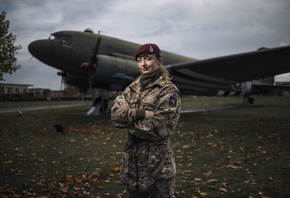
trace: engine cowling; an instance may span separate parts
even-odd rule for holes
[[[97,57],[97,61],[95,69],[95,72],[93,76],[93,82],[95,83],[102,84],[104,88],[117,91],[123,88],[132,82],[140,73],[140,71],[137,65],[136,61],[131,60],[129,59],[116,57],[112,56],[102,55],[98,55]]]

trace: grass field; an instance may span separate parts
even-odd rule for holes
[[[23,112],[23,116],[19,117],[16,112],[0,114],[0,160],[1,166],[0,197],[127,197],[126,189],[119,181],[120,162],[122,154],[122,150],[127,134],[127,130],[116,129],[111,123],[109,110],[97,118],[84,116],[90,107],[88,104],[83,106]],[[175,197],[290,197],[290,98],[256,97],[256,105],[236,109],[182,114],[178,125],[174,134],[171,138],[176,157],[177,171]],[[243,98],[182,98],[182,108],[231,105],[242,103]],[[46,106],[48,102],[27,104],[6,102],[0,103],[0,107],[16,107],[40,105]],[[65,135],[56,133],[53,125],[61,122],[68,133]],[[61,104],[56,102],[52,105]]]

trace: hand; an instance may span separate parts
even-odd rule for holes
[[[120,103],[121,108],[124,109],[128,109],[129,108],[129,104],[124,100],[123,99]]]
[[[153,116],[154,115],[154,111],[147,111],[146,109],[145,113],[145,117],[148,118]]]

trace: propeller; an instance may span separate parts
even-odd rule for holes
[[[99,33],[98,35],[98,39],[95,46],[94,52],[93,52],[89,66],[89,72],[90,88],[90,93],[92,96],[92,73],[94,68],[93,67],[94,65],[97,61],[97,55],[99,48],[101,40],[101,37]]]
[[[97,54],[100,46],[101,40],[101,36],[102,35],[98,34],[98,38],[94,49],[92,54],[91,59],[89,63],[85,62],[81,64],[81,67],[84,68],[88,68],[89,70],[89,77],[90,91],[91,96],[92,94],[92,82],[93,72],[96,67],[94,68],[95,63],[96,65],[97,59]]]

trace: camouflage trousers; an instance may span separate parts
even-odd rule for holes
[[[173,177],[168,179],[156,181],[156,182],[153,187],[149,190],[145,192],[141,192],[140,190],[132,190],[128,188],[128,197],[131,198],[172,198],[174,194],[175,178],[176,177]]]

